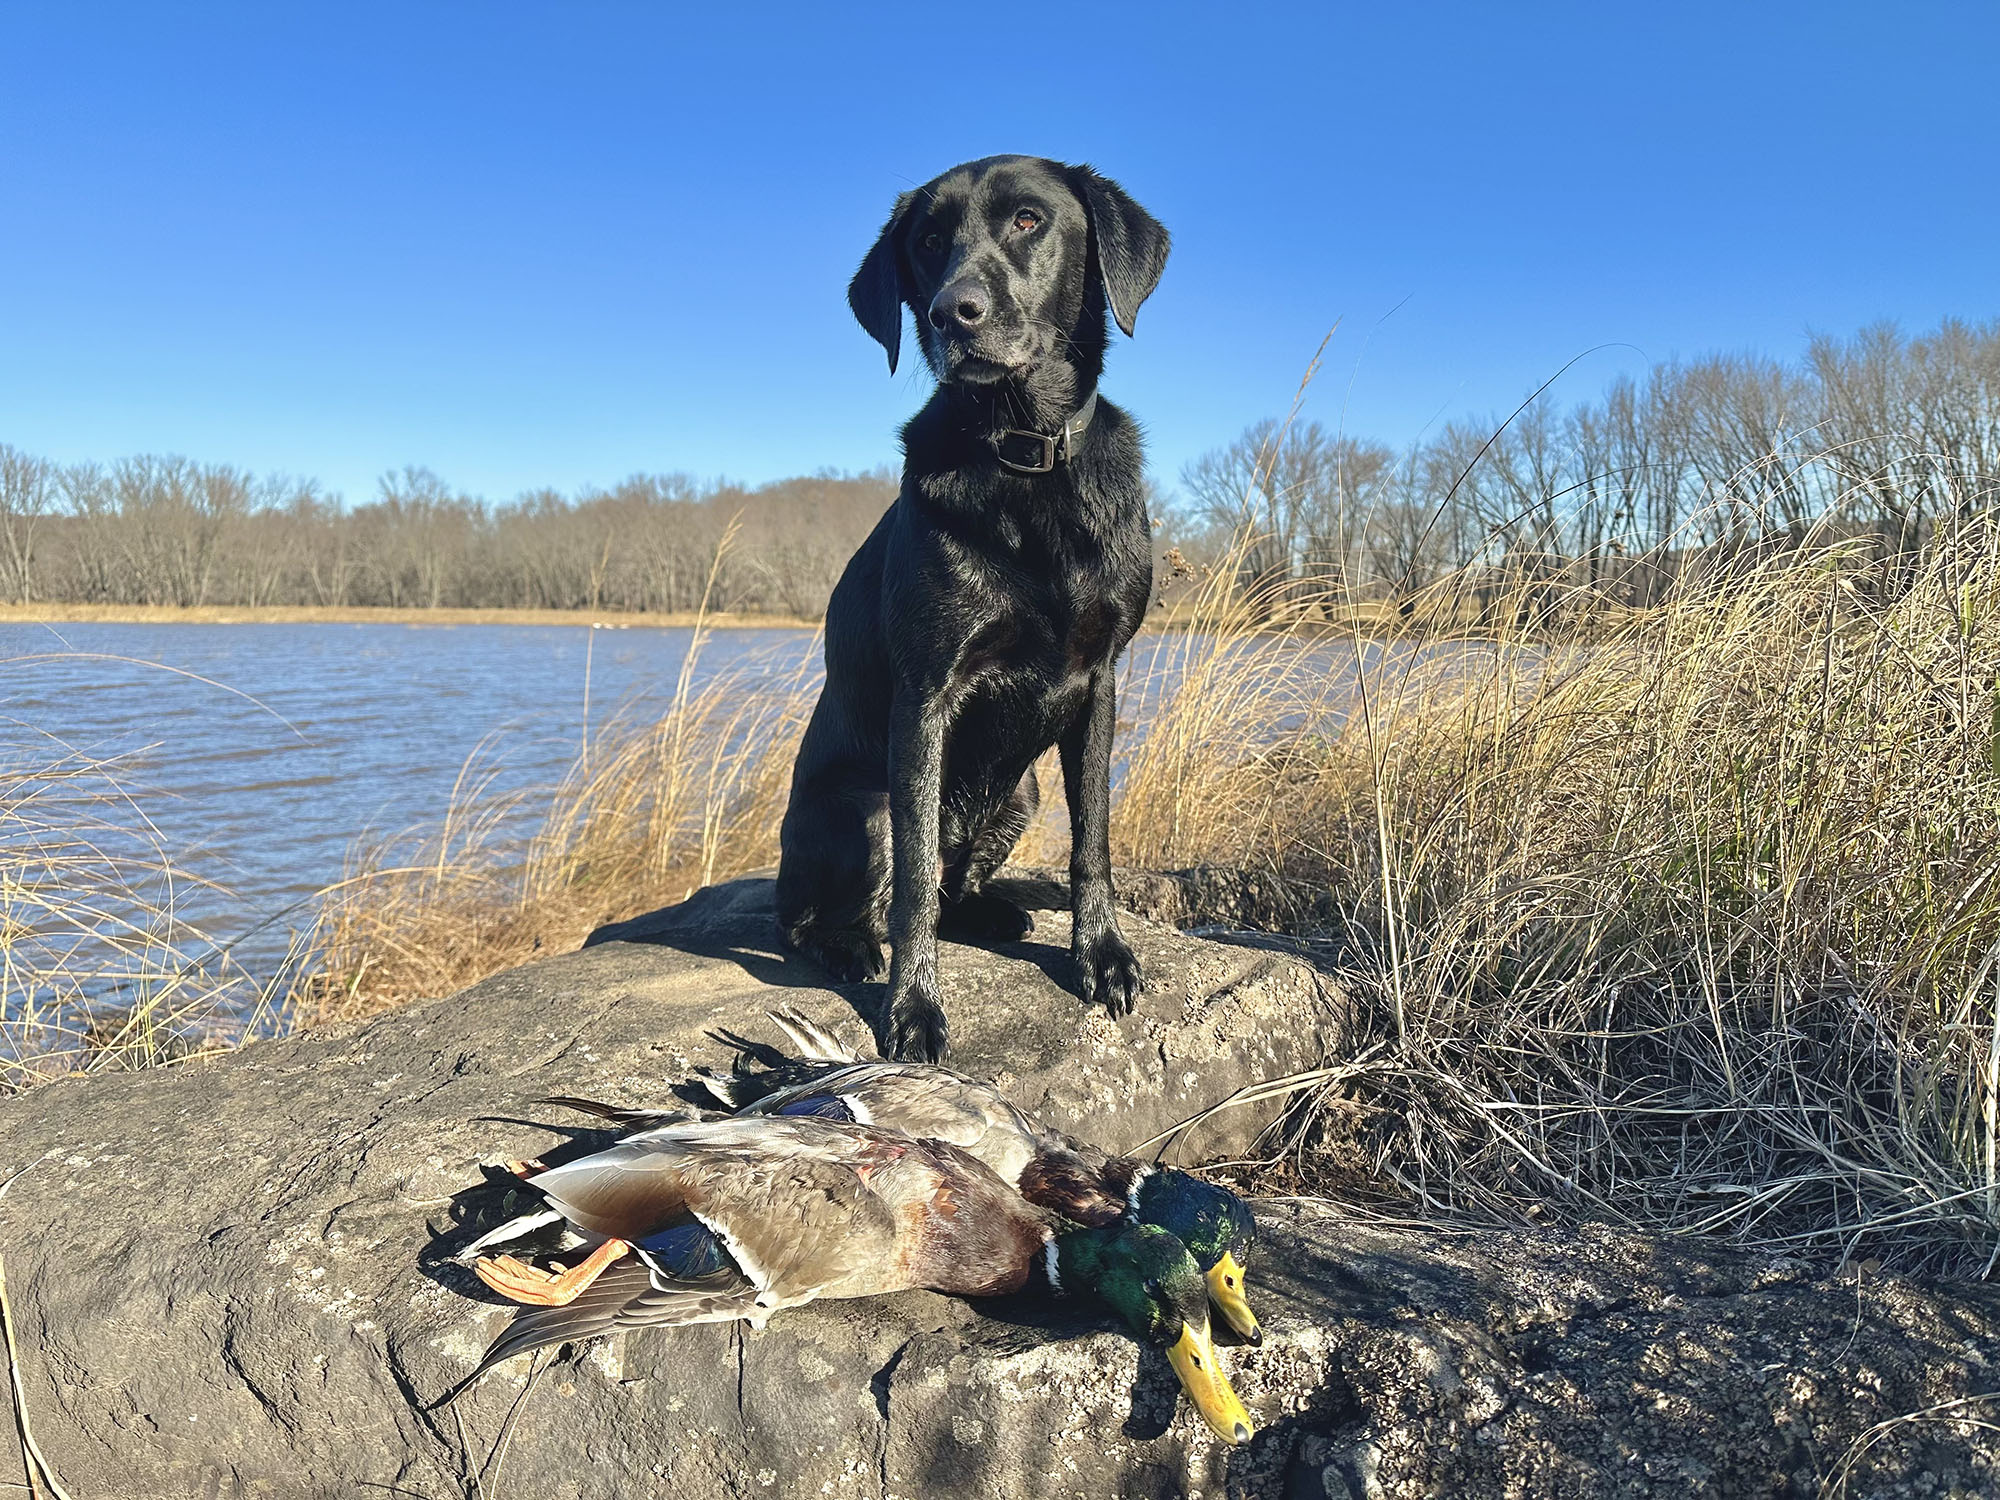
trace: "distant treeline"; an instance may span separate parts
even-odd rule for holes
[[[817,616],[841,569],[896,493],[887,473],[790,479],[757,488],[698,483],[682,475],[637,476],[615,487],[567,497],[545,490],[499,505],[457,493],[425,468],[384,477],[376,500],[348,508],[309,481],[255,476],[233,467],[146,456],[111,465],[60,467],[0,445],[0,600],[161,605],[276,605],[591,609],[664,612],[694,610],[705,598],[714,609]]]
[[[1942,521],[2000,498],[2000,323],[1947,322],[1915,338],[1881,326],[1850,339],[1816,338],[1799,362],[1733,354],[1663,364],[1566,410],[1544,394],[1515,412],[1451,424],[1401,451],[1308,421],[1264,421],[1185,468],[1177,491],[1162,498],[1164,537],[1200,562],[1245,529],[1263,538],[1248,554],[1244,580],[1268,599],[1356,597],[1408,607],[1440,580],[1468,581],[1483,599],[1654,602],[1685,572],[1830,534],[1857,538],[1889,565],[1871,574],[1893,586],[1899,559],[1914,560]],[[792,479],[752,489],[653,475],[569,497],[543,490],[500,505],[457,493],[425,468],[384,477],[375,500],[349,508],[309,481],[274,479],[172,457],[62,468],[0,445],[0,599],[24,602],[693,610],[705,595],[714,609],[818,616],[844,563],[895,494],[891,472]]]
[[[1317,422],[1262,422],[1183,472],[1176,529],[1197,541],[1247,529],[1263,537],[1243,567],[1268,597],[1361,595],[1404,605],[1441,580],[1468,581],[1487,598],[1604,600],[1650,604],[1682,573],[1805,541],[1808,536],[1858,538],[1875,556],[1871,577],[1892,587],[1943,521],[2000,500],[2000,323],[1948,322],[1914,339],[1880,326],[1850,339],[1816,338],[1798,363],[1742,354],[1659,364],[1641,379],[1615,379],[1600,399],[1562,409],[1545,396],[1510,414],[1453,423],[1404,450],[1330,432]]]

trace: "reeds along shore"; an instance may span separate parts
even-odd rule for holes
[[[1957,497],[1916,561],[1828,531],[1708,559],[1642,610],[1538,582],[1519,599],[1433,586],[1389,642],[1340,597],[1260,599],[1228,561],[1179,583],[1190,628],[1146,658],[1156,678],[1128,685],[1113,818],[1117,860],[1133,868],[1226,870],[1227,907],[1193,915],[1289,931],[1351,991],[1364,1017],[1353,1069],[1305,1094],[1272,1148],[1272,1183],[1505,1222],[1593,1219],[1726,1236],[1750,1244],[1981,1275],[1994,1267],[2000,1223],[2000,524],[1985,497]],[[496,842],[501,810],[472,777],[426,850],[362,857],[327,899],[310,973],[265,1007],[283,1025],[344,1019],[453,989],[714,880],[771,863],[790,763],[816,684],[744,667],[695,687],[691,665],[665,718],[605,729],[541,808],[526,848]],[[79,811],[40,804],[16,783],[1,804],[8,996],[41,995],[41,1023],[80,1029],[42,946],[24,942],[60,903],[47,873]],[[125,1022],[112,1062],[161,1056],[183,992],[164,986]],[[1030,833],[1024,855],[1061,858],[1060,808]]]

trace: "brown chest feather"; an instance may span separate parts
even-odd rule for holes
[[[1063,1152],[1046,1152],[1032,1159],[1019,1175],[1019,1191],[1030,1203],[1083,1225],[1096,1227],[1111,1223],[1123,1215],[1127,1206],[1123,1196],[1109,1192],[1101,1174],[1092,1170],[1081,1159]]]

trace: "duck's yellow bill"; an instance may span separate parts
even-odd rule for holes
[[[1248,1441],[1255,1431],[1248,1412],[1219,1368],[1207,1328],[1184,1323],[1180,1337],[1167,1350],[1167,1356],[1180,1382],[1209,1427],[1221,1440],[1237,1445]]]
[[[1225,1252],[1219,1261],[1205,1273],[1210,1301],[1235,1331],[1253,1345],[1261,1343],[1261,1330],[1245,1296],[1245,1273],[1232,1254]]]

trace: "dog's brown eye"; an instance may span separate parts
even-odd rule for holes
[[[1032,230],[1039,226],[1042,221],[1041,216],[1033,210],[1024,209],[1017,212],[1013,221],[1016,228],[1024,232]]]
[[[920,247],[926,254],[935,254],[943,249],[943,241],[941,235],[933,231],[925,234],[920,241]]]

